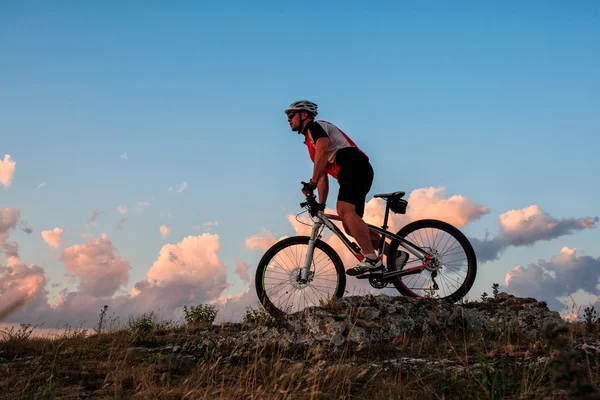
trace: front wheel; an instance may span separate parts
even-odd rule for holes
[[[397,290],[404,295],[410,297],[432,297],[456,302],[467,294],[475,281],[477,265],[474,249],[464,234],[455,227],[445,222],[431,219],[425,219],[412,222],[402,228],[397,235],[433,254],[437,261],[432,267],[424,269],[417,274],[394,278],[393,283]],[[392,240],[389,246],[387,257],[389,270],[398,268],[405,269],[422,265],[422,261],[411,254],[404,265],[396,266],[396,258],[399,248],[404,251],[398,240]]]
[[[328,302],[334,297],[341,298],[344,294],[346,279],[343,263],[339,256],[332,247],[320,240],[316,240],[310,269],[307,282],[301,282],[300,276],[306,257],[310,238],[306,236],[294,236],[280,241],[271,247],[263,256],[258,265],[255,278],[255,284],[258,297],[263,306],[273,317],[281,317],[285,315],[300,311],[309,306],[319,306]]]

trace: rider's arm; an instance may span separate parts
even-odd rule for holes
[[[321,137],[316,140],[314,166],[311,181],[318,184],[322,177],[326,176],[325,169],[328,163],[328,159],[327,154],[329,146],[329,137]]]
[[[318,184],[318,188],[319,202],[323,204],[325,204],[328,196],[329,188],[329,183],[328,176],[327,174],[323,174],[320,179],[317,183]]]
[[[320,124],[316,121],[313,121],[308,124],[308,133],[314,142],[315,144],[315,150],[313,174],[311,178],[311,181],[318,184],[322,176],[326,175],[325,170],[328,164],[329,136]]]

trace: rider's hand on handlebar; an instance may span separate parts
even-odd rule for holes
[[[325,209],[326,205],[323,203],[315,203],[311,209],[311,216],[315,217],[317,216],[319,211],[325,211]]]
[[[308,195],[312,193],[317,187],[317,186],[318,185],[310,180],[309,181],[308,183],[303,181],[301,182],[303,185],[302,191],[304,195]]]

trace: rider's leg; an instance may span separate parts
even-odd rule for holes
[[[377,250],[379,249],[381,240],[381,235],[375,232],[369,230],[370,234],[370,239],[373,247]],[[387,240],[384,244],[383,254],[387,254],[388,249],[389,245],[388,246]]]
[[[336,206],[338,214],[342,220],[344,228],[348,234],[355,238],[362,250],[363,254],[375,254],[374,247],[370,236],[368,227],[364,221],[356,212],[353,204],[338,200]]]
[[[369,230],[370,238],[371,243],[373,248],[377,251],[379,250],[381,239],[381,235],[373,231]],[[346,224],[342,221],[343,223],[343,227],[345,231],[348,235],[353,236],[350,231],[350,230]],[[388,249],[389,245],[387,241],[385,241],[384,244],[383,254],[387,254]]]

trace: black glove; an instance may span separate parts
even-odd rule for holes
[[[309,180],[309,182],[308,183],[303,181],[301,182],[303,185],[303,190],[309,191],[310,192],[314,191],[317,187],[317,184],[316,184]]]
[[[315,217],[317,216],[319,211],[324,211],[326,206],[326,204],[325,203],[321,203],[315,202],[312,208],[311,209],[311,216]]]

